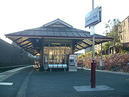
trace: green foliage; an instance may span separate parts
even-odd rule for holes
[[[113,52],[118,53],[122,52],[123,50],[123,46],[120,42],[119,30],[120,22],[118,19],[112,19],[114,20],[109,20],[107,24],[105,25],[106,31],[106,36],[114,38],[112,39],[114,40],[106,43],[105,44],[103,48],[105,49],[103,50],[109,50],[109,48],[112,48],[113,50]]]
[[[102,47],[105,51],[106,50],[112,45],[112,42],[109,42],[105,43],[106,44]]]

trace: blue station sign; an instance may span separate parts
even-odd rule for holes
[[[101,14],[102,8],[100,7],[96,7],[95,9],[87,14],[85,18],[85,27],[89,27],[97,24],[100,22],[101,22]]]

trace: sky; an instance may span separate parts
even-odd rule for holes
[[[89,29],[85,28],[85,17],[88,12],[91,11],[91,6],[92,0],[0,0],[0,38],[10,43],[12,42],[4,36],[6,35],[4,34],[21,31],[27,29],[29,29],[39,27],[46,23],[54,20],[58,18],[59,18],[72,25],[73,27],[85,30],[89,30],[90,31]],[[129,0],[95,0],[95,7],[100,6],[102,6],[102,22],[96,25],[95,29],[95,33],[100,34],[104,34],[105,30],[104,28],[106,23],[110,19],[118,18],[121,21],[127,17],[128,15],[129,17]]]

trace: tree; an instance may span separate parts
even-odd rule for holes
[[[108,50],[112,49],[111,53],[112,51],[113,55],[114,53],[118,53],[121,52],[122,46],[122,44],[120,42],[119,31],[120,23],[119,19],[112,19],[114,20],[109,20],[107,24],[105,25],[106,31],[106,36],[113,38],[113,41],[111,41],[107,43],[106,43],[104,48],[106,49],[104,50],[110,49]]]

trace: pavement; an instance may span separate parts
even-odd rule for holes
[[[16,73],[21,71],[22,70],[26,68],[32,67],[32,65],[28,65],[30,66],[26,66],[13,69],[0,73],[0,81],[2,81],[8,78]]]
[[[116,71],[118,72],[113,71],[103,70],[95,70],[99,72],[104,72],[109,73],[121,75],[129,75],[129,72],[120,72]],[[92,70],[87,68],[82,68],[82,69],[87,70],[91,71],[89,70]],[[80,68],[79,67],[79,69],[80,69]]]
[[[1,82],[8,83],[14,83],[11,85],[0,85],[0,97],[129,97],[129,75],[113,74],[114,73],[102,72],[97,71],[96,75],[97,77],[96,81],[97,85],[97,86],[104,85],[111,87],[114,90],[100,91],[75,91],[77,90],[73,88],[76,86],[89,86],[90,84],[90,71],[88,70],[79,70],[76,72],[66,72],[62,71],[58,72],[40,72],[35,70],[31,67],[26,68],[22,69],[19,71],[15,71],[15,74],[13,71],[13,75],[10,76],[1,81]]]

